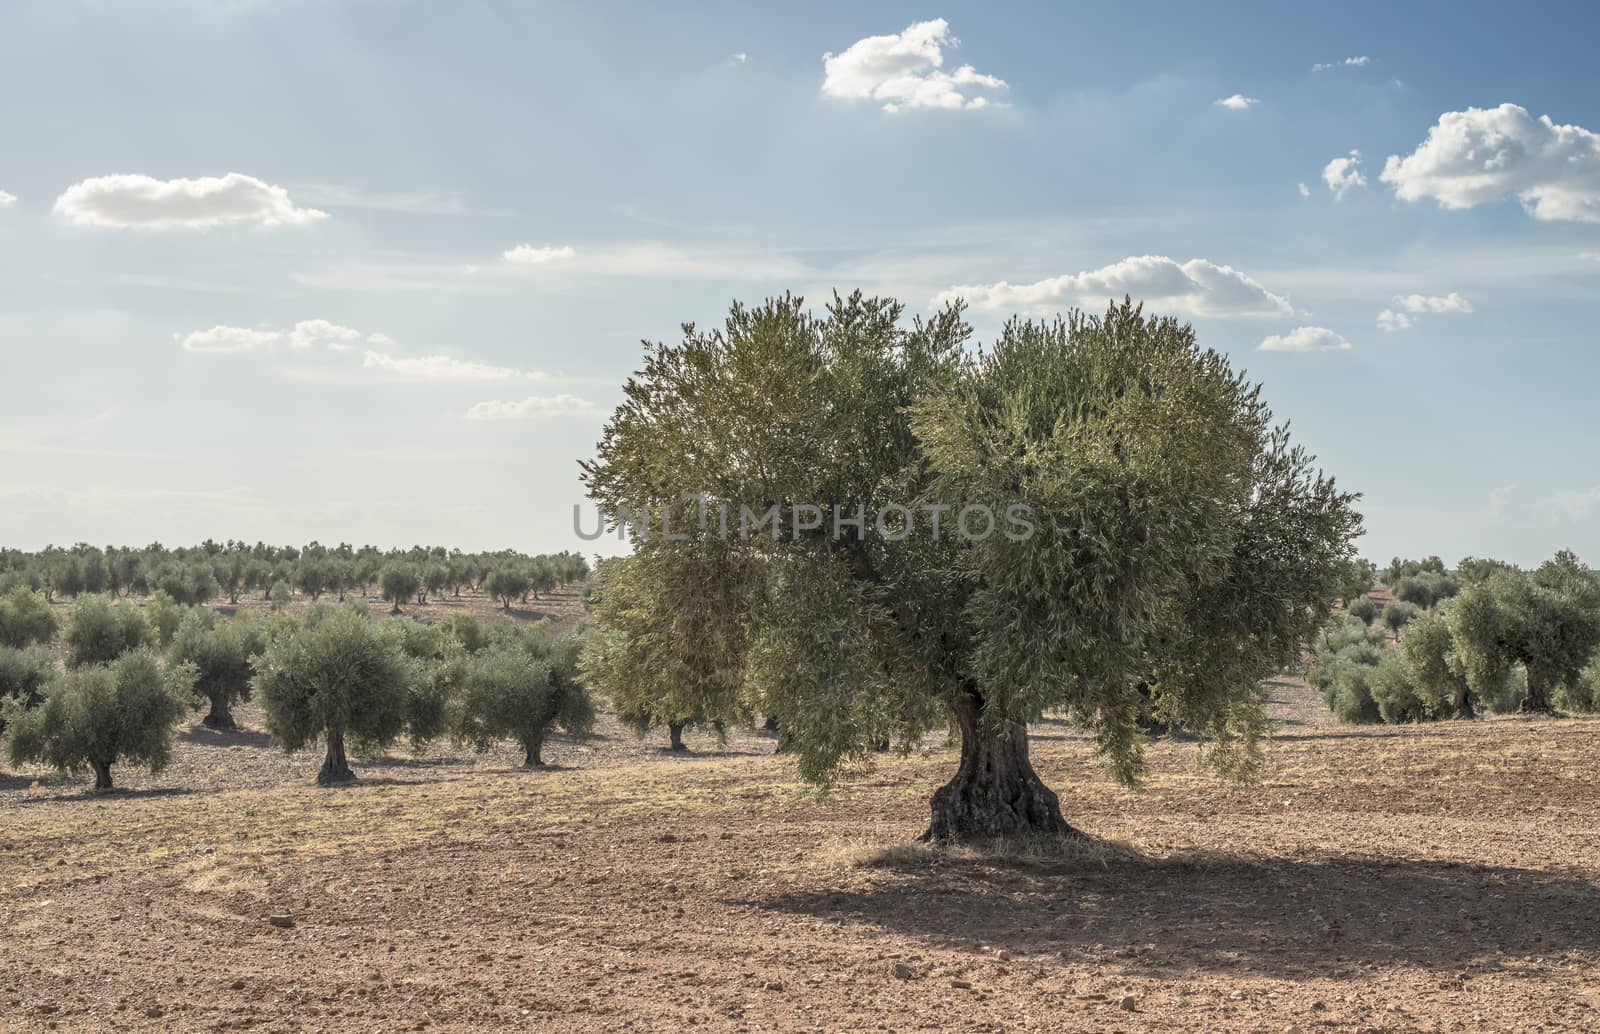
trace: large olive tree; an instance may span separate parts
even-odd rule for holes
[[[641,555],[652,555],[652,605],[692,611],[720,672],[736,666],[721,653],[738,640],[737,676],[704,679],[701,691],[745,696],[745,705],[777,717],[806,777],[824,781],[870,756],[887,732],[905,744],[947,721],[962,737],[959,770],[933,797],[929,839],[1070,833],[1056,797],[1030,766],[1026,724],[1054,709],[1086,728],[1118,778],[1137,780],[1146,722],[1210,734],[1212,760],[1226,772],[1250,768],[1264,724],[1262,679],[1294,659],[1342,589],[1360,517],[1273,420],[1258,391],[1186,326],[1125,303],[1098,317],[1008,324],[993,347],[974,354],[959,305],[906,324],[900,304],[852,294],[815,317],[793,296],[733,310],[722,330],[686,328],[681,344],[650,346],[584,473],[589,490],[615,522],[625,515]],[[616,648],[671,651],[657,636]],[[678,568],[726,564],[720,579]]]

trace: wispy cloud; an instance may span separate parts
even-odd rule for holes
[[[1339,62],[1319,63],[1312,66],[1312,72],[1323,72],[1342,67],[1361,67],[1369,65],[1372,59],[1365,55],[1347,57]]]
[[[1236,94],[1213,101],[1214,105],[1235,111],[1244,111],[1260,103],[1259,99]]]
[[[1302,326],[1282,335],[1267,336],[1258,347],[1259,351],[1280,352],[1302,352],[1343,351],[1353,348],[1350,342],[1335,332],[1326,328],[1314,326]]]
[[[502,258],[508,263],[528,265],[539,265],[572,259],[577,254],[574,248],[567,246],[558,246],[550,245],[536,246],[524,243],[516,246],[504,252]]]
[[[0,189],[0,209],[11,207],[17,200],[16,196]]]
[[[937,306],[961,297],[978,310],[1017,312],[1050,312],[1072,307],[1097,308],[1128,295],[1141,300],[1156,311],[1174,311],[1203,316],[1282,316],[1294,312],[1287,299],[1273,293],[1239,270],[1198,258],[1181,263],[1164,256],[1137,256],[1094,270],[1023,284],[997,283],[956,286],[939,293],[931,303]]]
[[[469,408],[464,415],[465,419],[477,421],[495,421],[516,420],[565,415],[578,415],[595,416],[604,412],[596,404],[569,394],[560,394],[552,397],[532,396],[518,401],[492,400],[478,403]]]
[[[443,355],[431,355],[416,357],[401,357],[370,350],[364,353],[362,367],[400,380],[441,383],[467,383],[522,380],[538,381],[547,379],[547,375],[539,371],[523,370],[458,359]]]

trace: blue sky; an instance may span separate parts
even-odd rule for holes
[[[1328,470],[1365,498],[1367,556],[1477,554],[1533,563],[1564,545],[1600,562],[1596,317],[1600,299],[1600,18],[1589,5],[1392,4],[860,5],[315,2],[23,2],[0,11],[0,385],[0,544],[192,542],[206,537],[561,549],[583,547],[571,532],[578,470],[645,339],[673,338],[682,322],[716,323],[730,302],[794,290],[821,304],[834,287],[895,294],[917,313],[958,287],[983,338],[1011,312],[1045,313],[1125,289],[1182,318],[1264,383],[1266,396]]]

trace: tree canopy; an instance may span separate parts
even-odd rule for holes
[[[710,645],[692,688],[712,708],[777,714],[805,777],[824,781],[868,756],[887,734],[907,745],[941,723],[961,730],[961,768],[935,796],[928,836],[938,839],[1068,831],[1054,796],[1027,761],[1025,723],[1055,709],[1090,731],[1113,773],[1130,783],[1139,775],[1146,721],[1210,735],[1210,758],[1225,772],[1249,771],[1264,724],[1262,679],[1294,659],[1350,581],[1351,542],[1361,524],[1352,504],[1274,422],[1257,389],[1183,325],[1123,302],[1102,316],[1007,324],[994,346],[975,354],[959,305],[909,322],[898,302],[853,294],[814,316],[794,296],[733,308],[723,328],[650,347],[583,476],[611,520],[631,516],[642,591],[653,607],[692,612],[698,643]],[[602,594],[596,617],[606,656],[589,670],[608,692],[628,673],[678,662],[668,634],[605,636],[647,617],[611,614]]]

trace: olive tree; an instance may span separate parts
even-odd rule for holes
[[[5,712],[8,707],[25,710],[35,707],[41,700],[46,689],[57,676],[56,666],[50,650],[42,646],[34,645],[23,648],[0,646],[0,734],[4,731],[7,721]]]
[[[193,669],[185,665],[163,666],[149,648],[140,648],[106,664],[73,669],[46,691],[43,700],[31,710],[12,709],[8,754],[13,764],[42,763],[75,774],[87,767],[95,773],[95,791],[113,789],[111,769],[115,763],[137,764],[158,772],[170,758],[174,726],[188,710],[193,692]]]
[[[513,602],[518,600],[531,590],[532,584],[528,574],[519,564],[502,564],[491,571],[485,580],[484,587],[490,596],[500,601],[503,610],[509,610]]]
[[[556,726],[573,735],[586,736],[593,725],[594,707],[577,673],[577,644],[569,638],[550,639],[539,626],[519,629],[513,626],[496,628],[489,646],[470,657],[463,676],[459,738],[483,750],[496,739],[508,738],[517,742],[525,753],[525,768],[543,767],[542,748],[550,727]]]
[[[146,646],[156,646],[156,634],[139,608],[125,602],[112,605],[100,596],[87,596],[80,599],[75,608],[65,636],[68,652],[67,661],[69,668],[108,663],[125,653]]]
[[[57,621],[48,602],[43,595],[18,585],[0,598],[0,646],[20,648],[36,643],[50,643],[57,633]]]
[[[408,688],[414,670],[396,637],[383,633],[365,613],[350,605],[308,615],[301,624],[278,633],[258,660],[251,687],[264,710],[269,731],[287,751],[294,751],[321,738],[327,746],[317,783],[323,786],[354,782],[355,778],[346,757],[346,741],[375,748],[388,745],[405,730]]]
[[[1008,323],[993,348],[974,354],[959,304],[905,325],[900,304],[856,294],[813,316],[793,296],[732,310],[720,331],[687,326],[681,344],[649,347],[583,476],[612,521],[656,509],[655,535],[630,520],[631,535],[662,551],[661,568],[702,562],[711,538],[757,581],[748,591],[681,594],[695,580],[664,575],[652,597],[673,608],[704,608],[706,626],[747,625],[740,674],[725,691],[778,718],[805,777],[824,781],[869,758],[887,730],[905,745],[945,722],[960,732],[957,773],[932,796],[929,840],[1073,832],[1028,759],[1027,723],[1054,709],[1089,731],[1113,774],[1130,784],[1140,775],[1145,722],[1210,735],[1209,759],[1224,773],[1251,770],[1265,726],[1263,679],[1295,660],[1337,598],[1360,524],[1352,502],[1289,439],[1248,381],[1183,325],[1125,302],[1094,318]],[[758,533],[722,535],[723,517],[749,533],[744,514],[762,515]]]
[[[420,586],[420,579],[415,569],[411,565],[403,563],[391,563],[383,568],[379,576],[379,583],[382,599],[392,604],[391,614],[401,614],[401,603],[408,603],[417,592]]]
[[[266,649],[266,631],[260,621],[244,616],[219,622],[212,611],[196,609],[186,614],[173,641],[170,655],[174,661],[191,663],[196,670],[195,691],[209,703],[209,710],[203,721],[209,728],[236,729],[231,707],[233,703],[246,697],[254,670],[254,658]]]
[[[1526,668],[1526,688],[1518,709],[1524,713],[1551,713],[1550,694],[1559,687],[1575,684],[1600,645],[1600,580],[1569,551],[1562,551],[1531,573],[1510,570],[1494,573],[1464,589],[1447,614],[1461,672],[1474,691],[1487,696],[1504,684],[1515,664]]]

